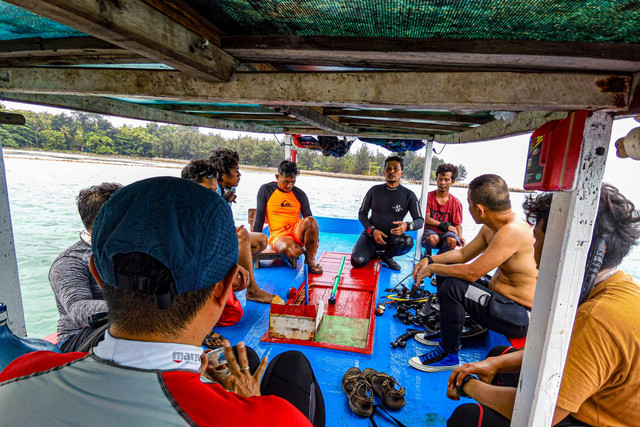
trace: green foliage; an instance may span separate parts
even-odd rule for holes
[[[0,136],[3,147],[34,148],[46,150],[79,151],[97,154],[190,159],[207,157],[216,147],[226,147],[238,152],[242,164],[272,167],[279,165],[284,156],[282,145],[272,140],[242,136],[228,140],[221,136],[200,133],[198,128],[150,123],[143,127],[124,126],[117,128],[100,115],[80,112],[55,115],[25,111],[17,111],[26,117],[26,126],[0,125]],[[316,170],[335,173],[382,176],[384,160],[388,155],[370,151],[368,145],[364,144],[356,151],[350,152],[340,159],[324,156],[319,152],[301,148],[296,156],[300,170]],[[423,179],[424,157],[414,152],[407,152],[404,156],[405,178],[417,182]],[[435,170],[444,160],[434,156],[432,162],[432,179]],[[459,182],[466,177],[466,169],[461,164]],[[0,110],[5,109],[0,103]]]

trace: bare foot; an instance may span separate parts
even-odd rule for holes
[[[249,285],[246,292],[246,299],[256,302],[262,303],[266,303],[268,304],[272,302],[274,295],[267,292],[263,290],[256,285]]]

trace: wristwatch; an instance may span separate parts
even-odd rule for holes
[[[429,255],[425,255],[424,258],[425,258],[429,261],[428,262],[429,265],[434,263],[432,257]]]
[[[478,380],[479,380],[478,376],[475,374],[470,374],[470,375],[465,376],[460,385],[456,385],[456,390],[457,394],[461,397],[470,397],[469,395],[464,392],[464,387],[466,383],[473,379]]]

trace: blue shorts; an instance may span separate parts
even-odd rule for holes
[[[442,245],[443,245],[447,238],[451,237],[456,239],[457,245],[461,245],[462,243],[461,239],[457,234],[450,231],[445,232],[440,234],[433,229],[427,228],[424,232],[422,240],[422,248],[426,248],[428,243],[426,238],[431,235],[438,235],[440,239],[438,243],[433,249],[440,249]]]

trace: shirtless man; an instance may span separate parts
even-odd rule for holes
[[[285,160],[279,164],[275,182],[271,182],[261,186],[258,192],[256,215],[253,228],[253,232],[261,232],[265,221],[268,223],[270,231],[268,242],[271,247],[282,256],[288,258],[297,257],[305,253],[305,262],[308,266],[309,273],[320,274],[324,271],[315,261],[315,257],[318,247],[319,230],[317,221],[313,218],[308,198],[304,192],[295,186],[297,175],[299,174],[296,163]]]
[[[465,242],[462,236],[462,206],[459,200],[449,192],[451,185],[456,181],[458,174],[458,168],[450,163],[438,165],[436,172],[437,189],[428,193],[427,210],[425,221],[425,229],[422,244],[426,255],[432,255],[432,249],[438,249],[438,254],[442,254],[459,246],[464,246]]]
[[[415,339],[424,344],[438,347],[433,351],[410,359],[409,364],[422,371],[431,372],[455,369],[459,364],[458,353],[461,333],[466,313],[487,328],[511,337],[526,337],[538,273],[534,257],[534,240],[530,226],[512,211],[507,184],[498,175],[487,174],[475,178],[469,185],[468,198],[469,210],[475,222],[483,225],[477,236],[462,249],[431,257],[427,256],[415,266],[413,273],[416,283],[435,274],[447,277],[437,290],[440,306],[441,342],[424,339],[424,335],[418,334]],[[488,288],[475,282],[497,267],[496,272],[490,280]]]

